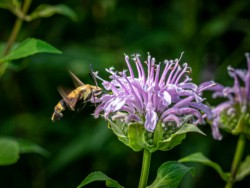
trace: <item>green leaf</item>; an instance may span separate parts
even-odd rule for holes
[[[109,124],[109,126],[112,130],[114,134],[118,137],[118,139],[126,145],[130,144],[129,143],[129,141],[123,130],[120,128],[122,127],[117,121],[116,123],[110,120],[108,120]]]
[[[245,160],[246,161],[244,161],[241,163],[236,175],[236,181],[240,181],[244,179],[246,176],[250,175],[250,155],[248,155]]]
[[[44,149],[36,144],[26,140],[22,139],[11,138],[5,137],[0,137],[0,165],[8,165],[13,164],[17,162],[19,158],[21,153],[36,153],[44,156],[47,157],[49,156],[49,152]]]
[[[21,43],[13,50],[6,56],[0,59],[0,62],[3,62],[10,61],[23,58],[29,56],[39,53],[54,53],[58,54],[62,52],[59,50],[47,43],[41,40],[33,38],[28,38],[30,39],[27,39]]]
[[[81,184],[76,188],[80,188],[95,181],[104,181],[106,182],[106,186],[108,187],[112,187],[123,188],[118,182],[112,179],[103,173],[101,172],[94,172],[90,174],[81,182]]]
[[[119,140],[123,142],[124,144],[128,146],[135,151],[141,151],[142,149],[150,147],[147,143],[145,139],[145,129],[143,125],[138,123],[132,123],[128,125],[124,125],[120,122],[114,122],[109,120],[109,123],[110,127],[117,136]],[[124,127],[124,129],[127,129],[127,134],[124,132],[126,131],[121,128]]]
[[[0,8],[5,9],[12,11],[16,9],[20,9],[21,5],[19,1],[17,0],[1,0],[0,4]]]
[[[169,161],[167,162],[162,164],[160,167],[157,172],[157,176],[154,182],[149,186],[146,188],[177,188],[183,177],[189,172],[194,176],[194,168],[192,167],[188,167],[176,161]]]
[[[223,172],[222,168],[216,163],[212,161],[203,155],[202,153],[198,152],[193,154],[192,154],[183,158],[177,161],[182,162],[197,162],[202,164],[205,165],[209,166],[216,170],[217,172],[224,181],[227,181],[230,175],[229,173]]]
[[[72,20],[73,21],[77,21],[77,15],[74,10],[73,10],[69,7],[68,6],[63,4],[53,5],[46,4],[42,4],[38,6],[30,15],[26,17],[26,21],[31,21],[35,19],[40,18],[50,17],[54,15],[55,14],[60,14],[66,16]]]
[[[160,141],[157,143],[157,147],[150,149],[151,152],[153,152],[157,150],[160,150],[165,151],[170,150],[181,143],[183,139],[185,139],[187,133],[190,132],[194,132],[199,133],[205,135],[196,125],[190,124],[183,124],[180,129],[174,133],[168,138],[164,140]]]
[[[143,125],[138,123],[131,123],[130,125],[129,123],[128,130],[129,146],[135,151],[140,151],[145,148],[147,148],[148,145],[145,140],[145,129]]]
[[[20,153],[36,153],[46,157],[49,157],[49,152],[40,146],[27,140],[21,139],[17,139],[18,145],[19,143]]]
[[[250,113],[246,112],[247,113],[239,113],[240,115],[239,120],[235,127],[232,131],[232,134],[237,135],[243,134],[248,138],[246,139],[250,139]]]
[[[4,9],[8,9],[9,11],[10,7],[10,3],[9,2],[5,0],[6,1],[0,2],[0,8]]]
[[[156,126],[154,131],[153,142],[154,145],[157,145],[159,141],[162,141],[164,133],[163,126],[162,128],[162,123],[159,121]]]
[[[16,163],[19,158],[19,147],[18,143],[14,140],[6,138],[0,138],[0,165],[8,165]]]

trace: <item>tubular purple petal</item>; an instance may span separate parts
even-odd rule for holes
[[[203,82],[203,83],[199,85],[198,90],[198,92],[203,92],[201,91],[206,90],[213,87],[217,85],[215,82],[211,81],[206,81],[208,82]]]
[[[140,95],[136,93],[132,85],[126,76],[124,77],[127,82],[128,88],[129,88],[132,95],[136,100],[135,99],[135,103],[138,105],[136,105],[139,111],[141,111],[143,107],[141,106],[143,106],[142,101],[141,99],[140,101]]]
[[[168,106],[172,103],[171,97],[172,98],[170,94],[166,91],[165,91],[161,93],[159,93],[159,97],[162,98],[162,102],[164,102],[162,104],[167,107]]]
[[[146,82],[146,78],[144,69],[141,62],[139,58],[139,56],[140,55],[136,56],[136,62],[135,60],[136,64],[137,66],[138,64],[138,73],[140,70],[140,76],[139,77],[142,81],[144,84]]]
[[[169,115],[162,120],[163,123],[172,122],[174,121],[175,122],[177,127],[179,127],[181,124],[180,118],[175,115],[171,114]]]
[[[178,62],[179,64],[178,60],[173,61],[175,62],[175,64],[171,72],[170,73],[169,77],[168,75],[167,83],[165,84],[170,84],[172,79],[172,75],[173,75],[176,69],[179,65]]]
[[[160,62],[159,65],[156,65],[156,73],[154,81],[155,82],[155,86],[158,87],[159,85],[159,81],[160,67]]]
[[[207,108],[209,107],[205,105],[206,104],[200,103],[190,102],[188,105],[197,109],[201,111],[205,112],[207,118],[209,119],[213,118],[213,115],[210,109],[211,108]]]
[[[165,67],[160,79],[159,84],[161,86],[165,84],[164,82],[166,78],[166,76],[169,70],[172,65],[172,63],[171,63],[167,60],[165,60],[164,63],[165,63]]]
[[[140,122],[140,117],[134,114],[130,114],[132,115],[127,115],[125,118],[125,123],[136,122]]]
[[[243,98],[239,82],[237,75],[234,69],[230,67],[228,69],[229,73],[234,79],[234,87],[233,87],[235,91],[235,93],[238,97],[240,103],[244,102],[243,101]]]
[[[175,82],[175,84],[178,84],[180,79],[181,77],[182,79],[182,77],[186,71],[186,70],[188,67],[187,63],[184,63],[183,66],[184,67],[182,71],[179,75]]]
[[[152,107],[152,105],[150,102],[147,106],[146,111],[145,121],[145,125],[144,125],[147,130],[151,132],[154,131],[155,128],[158,120],[157,114]]]
[[[134,55],[131,59],[125,54],[125,59],[129,72],[129,76],[126,75],[126,71],[124,71],[117,73],[114,68],[106,69],[106,71],[111,74],[110,81],[103,80],[95,73],[96,78],[102,81],[107,91],[103,93],[99,100],[100,102],[95,111],[94,116],[97,117],[101,114],[104,113],[104,118],[112,120],[118,120],[125,123],[127,125],[132,122],[142,123],[147,131],[153,132],[156,126],[160,122],[167,124],[170,122],[174,122],[180,127],[185,120],[185,117],[189,115],[194,117],[197,121],[193,123],[203,123],[203,112],[209,116],[210,116],[209,109],[205,104],[202,104],[203,100],[199,92],[210,88],[212,84],[205,83],[198,88],[196,84],[192,83],[187,74],[190,74],[191,70],[187,63],[184,63],[182,67],[179,62],[181,58],[173,60],[164,60],[164,70],[160,71],[162,67],[160,63],[156,64],[156,60],[148,53],[148,57],[146,63],[147,69],[145,71],[139,54]],[[132,61],[135,65],[138,73],[138,77],[136,77],[132,69]]]
[[[187,104],[191,102],[194,98],[193,96],[188,96],[188,97],[182,100],[181,100],[174,105],[173,108],[178,108],[183,106],[187,106]]]
[[[222,135],[220,134],[219,127],[217,124],[213,124],[212,127],[212,133],[213,137],[217,140],[221,140],[222,139]],[[216,120],[214,121],[218,121],[220,120]]]
[[[129,60],[129,56],[125,54],[125,61],[127,64],[130,74],[131,77],[134,78],[134,74],[131,66]]]
[[[246,53],[245,55],[247,59],[248,70],[246,76],[245,80],[245,84],[246,90],[245,88],[246,96],[246,102],[249,101],[250,101],[250,53]]]
[[[177,69],[171,81],[169,82],[172,84],[176,84],[175,81],[176,83],[176,78],[178,75],[182,75],[180,74],[181,70],[181,68],[178,64]]]
[[[179,86],[184,89],[190,89],[194,91],[196,91],[198,88],[196,84],[192,83],[180,83]]]

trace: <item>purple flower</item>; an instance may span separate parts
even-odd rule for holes
[[[211,110],[203,103],[204,99],[201,95],[203,91],[215,85],[212,81],[204,83],[198,86],[191,82],[191,78],[187,75],[191,74],[191,69],[186,62],[181,66],[179,62],[181,58],[173,60],[166,60],[162,63],[156,63],[156,60],[148,54],[148,58],[143,64],[140,59],[140,55],[138,54],[132,56],[132,62],[136,65],[137,72],[133,71],[130,59],[128,55],[125,55],[125,60],[128,69],[121,72],[117,72],[112,68],[106,70],[110,75],[110,81],[105,80],[98,76],[97,72],[94,73],[95,77],[101,80],[104,87],[107,91],[103,93],[99,100],[100,102],[95,111],[94,115],[96,118],[102,115],[107,119],[114,121],[118,120],[127,125],[134,122],[138,122],[144,125],[144,126],[149,132],[153,132],[160,121],[164,127],[175,124],[178,128],[187,121],[193,124],[200,124],[204,122],[204,113],[208,118],[212,118]],[[144,63],[145,64],[147,72],[145,70]]]
[[[219,127],[224,128],[230,131],[236,128],[237,125],[242,114],[246,114],[249,110],[250,102],[250,54],[246,52],[245,56],[246,55],[248,70],[235,69],[231,67],[228,67],[228,72],[230,76],[234,79],[234,83],[233,87],[225,87],[221,85],[218,85],[213,88],[214,92],[213,96],[214,98],[219,97],[223,97],[228,99],[223,102],[216,107],[212,111],[215,117],[212,123],[213,138],[220,140],[222,137],[219,131]],[[239,83],[243,83],[243,86]]]

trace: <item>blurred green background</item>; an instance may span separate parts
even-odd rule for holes
[[[179,1],[147,0],[136,1],[106,0],[37,0],[32,3],[31,10],[42,3],[57,4],[64,3],[73,9],[78,16],[78,21],[74,22],[68,18],[60,15],[55,15],[49,18],[40,19],[24,24],[17,41],[22,41],[30,36],[44,40],[61,50],[63,55],[40,54],[12,62],[0,81],[0,135],[26,139],[38,144],[50,152],[50,157],[46,158],[37,154],[22,154],[20,160],[14,165],[0,167],[0,187],[39,188],[47,188],[76,187],[91,171],[102,171],[126,187],[137,187],[140,174],[141,160],[142,153],[136,153],[121,143],[117,139],[107,127],[107,123],[101,119],[94,119],[92,114],[95,107],[88,105],[80,112],[65,112],[65,116],[60,122],[52,123],[50,119],[55,105],[61,98],[56,88],[60,86],[75,88],[67,70],[73,71],[84,83],[94,84],[89,75],[89,63],[106,79],[108,74],[103,69],[113,66],[120,70],[126,67],[123,54],[140,53],[144,59],[149,51],[158,61],[178,58],[183,51],[182,63],[188,62],[192,69],[191,76],[196,83],[207,80],[213,80],[225,84],[232,84],[232,80],[228,77],[226,69],[228,65],[244,68],[246,64],[244,53],[250,50],[250,3],[246,1],[235,1],[214,0],[210,1],[188,0]],[[194,152],[200,151],[216,162],[220,163],[225,171],[229,172],[237,138],[223,133],[224,137],[223,141],[213,141],[209,125],[200,126],[207,136],[189,134],[184,142],[169,152],[157,152],[152,155],[152,159],[149,183],[155,178],[157,168],[164,162],[168,160],[176,160]],[[198,167],[194,178],[189,175],[184,178],[181,187],[186,188],[197,187],[223,187],[224,183],[212,168],[191,164],[187,165]],[[0,8],[0,42],[4,44],[7,41],[16,18],[9,12]],[[236,188],[250,183],[249,176],[240,183],[235,184]],[[104,183],[93,183],[87,187],[104,187]],[[250,151],[249,140],[246,152]],[[206,97],[210,99],[209,93],[205,93]],[[217,101],[210,101],[215,105]]]

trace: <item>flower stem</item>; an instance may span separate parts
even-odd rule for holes
[[[147,185],[148,178],[150,166],[151,158],[151,153],[146,149],[144,149],[143,154],[143,159],[142,163],[141,174],[138,188],[145,188]]]
[[[235,180],[236,175],[239,165],[241,161],[245,146],[246,139],[244,135],[242,133],[239,137],[238,142],[237,144],[235,153],[231,169],[231,173],[230,178],[229,178],[225,187],[226,188],[232,188]]]

